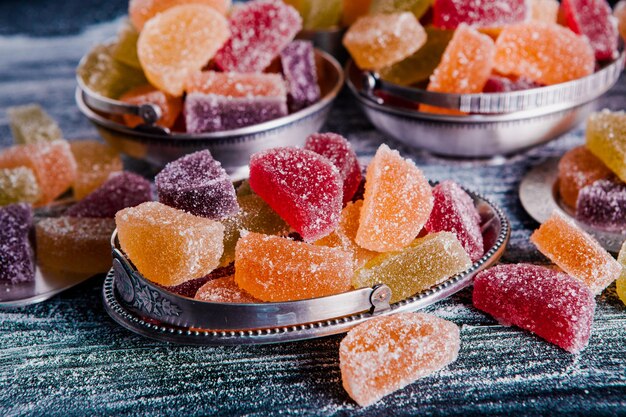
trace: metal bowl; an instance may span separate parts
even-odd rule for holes
[[[330,54],[340,62],[345,63],[348,57],[348,53],[342,43],[343,37],[347,29],[346,27],[335,27],[327,29],[305,29],[300,31],[295,37],[298,39],[311,41],[314,45],[316,47]]]
[[[605,65],[594,73],[581,79],[555,85],[507,93],[453,94],[429,92],[423,89],[404,87],[381,80],[376,74],[360,70],[352,61],[348,62],[345,69],[348,86],[368,118],[380,131],[410,146],[422,149],[443,156],[467,158],[481,158],[513,154],[549,141],[570,130],[585,119],[595,108],[595,100],[615,84],[624,66],[624,51],[618,57]],[[466,115],[445,115],[417,111],[419,103],[463,111]]]
[[[151,104],[137,106],[106,98],[90,90],[77,75],[78,86],[75,95],[76,102],[80,110],[96,127],[104,139],[121,152],[159,167],[184,155],[198,150],[209,149],[214,157],[221,162],[226,171],[235,179],[247,176],[247,167],[250,156],[258,151],[274,147],[303,145],[307,136],[318,131],[325,122],[332,104],[343,84],[344,78],[341,66],[331,55],[319,50],[314,50],[321,96],[319,101],[301,110],[283,117],[251,126],[227,131],[196,134],[170,132],[152,124],[157,120],[160,113],[158,106]],[[114,120],[111,115],[130,114],[142,116],[148,123],[135,128],[131,128]],[[79,65],[84,64],[85,56]]]

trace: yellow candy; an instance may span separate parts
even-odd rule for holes
[[[596,156],[623,181],[626,181],[626,115],[623,111],[617,112],[612,112],[608,110],[592,114],[587,120],[586,139],[587,148]]]
[[[70,142],[70,148],[77,164],[77,173],[73,185],[74,197],[78,200],[83,198],[104,183],[109,177],[111,173],[122,171],[123,165],[118,152],[110,146],[94,140],[82,140]]]
[[[618,256],[618,260],[622,266],[622,271],[620,276],[616,282],[616,288],[618,296],[623,303],[626,304],[626,240],[622,246]]]

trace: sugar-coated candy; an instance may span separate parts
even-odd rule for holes
[[[341,22],[344,27],[348,27],[352,25],[357,19],[363,16],[368,14],[371,4],[372,0],[342,0],[342,11]]]
[[[372,404],[389,394],[406,386],[418,379],[429,375],[443,368],[457,359],[460,346],[460,332],[458,326],[451,322],[429,314],[410,312],[378,317],[369,320],[350,330],[339,346],[339,354],[342,382],[344,387],[352,399],[364,407]]]
[[[401,249],[411,243],[421,230],[430,215],[433,205],[433,198],[431,188],[423,174],[412,161],[401,157],[398,151],[392,150],[385,143],[378,148],[374,157],[367,168],[364,201],[361,211],[360,222],[355,241],[362,247],[373,251],[384,252]]]
[[[474,281],[473,302],[475,307],[491,315],[502,324],[507,325],[512,324],[532,332],[544,339],[572,353],[578,353],[588,344],[596,304],[592,293],[583,283],[558,270],[530,264],[502,264],[476,274]]]
[[[622,272],[620,276],[616,282],[616,289],[618,296],[622,302],[626,305],[626,240],[622,245],[621,249],[618,255],[618,261],[622,267]]]
[[[181,284],[173,286],[160,286],[170,292],[180,295],[184,297],[194,298],[199,289],[208,282],[212,280],[226,277],[233,276],[234,272],[234,265],[230,265],[226,267],[218,267],[210,273],[204,276],[186,281]]]
[[[233,276],[228,276],[211,280],[199,288],[194,298],[202,301],[222,303],[259,303],[260,301],[241,289],[236,283]]]
[[[485,28],[501,28],[510,24],[524,21],[528,13],[528,3],[524,0],[496,0],[485,2],[470,0],[435,0],[433,7],[433,24],[437,27],[444,29],[455,29],[462,24],[467,24],[474,27]]]
[[[589,150],[596,156],[614,173],[623,181],[626,182],[626,115],[625,111],[613,112],[604,109],[602,112],[594,113],[587,119],[586,136],[586,144]]]
[[[231,0],[130,0],[128,13],[131,21],[136,30],[141,31],[146,22],[158,14],[168,9],[179,5],[190,4],[198,4],[212,7],[222,15],[226,15],[231,6]]]
[[[125,208],[136,206],[147,201],[152,201],[151,190],[149,181],[139,175],[129,172],[114,173],[103,184],[67,210],[64,215],[75,217],[102,218],[113,218],[117,212]]]
[[[406,58],[416,52],[426,41],[427,36],[425,31],[413,14],[408,12],[386,14],[369,15],[359,18],[347,31],[343,39],[343,44],[351,55],[358,67],[364,70],[378,70],[389,66]]]
[[[9,122],[15,143],[20,144],[29,144],[41,142],[47,142],[64,138],[61,130],[57,123],[37,104],[22,105],[24,106],[9,107],[7,111]]]
[[[578,146],[566,152],[560,160],[558,166],[558,183],[560,196],[564,203],[572,208],[575,208],[580,190],[598,180],[611,177],[611,172],[601,160],[591,153],[587,147],[583,146]]]
[[[215,60],[218,66],[225,71],[244,72],[262,72],[291,40],[302,27],[302,20],[298,12],[292,7],[279,0],[254,0],[234,8],[230,16],[231,37],[217,54]]]
[[[266,97],[285,98],[287,93],[287,88],[284,80],[279,74],[261,73],[245,73],[227,72],[203,71],[192,74],[188,80],[186,86],[187,93],[200,93],[237,98]]]
[[[312,151],[291,147],[269,149],[255,154],[250,158],[250,185],[253,191],[266,201],[305,241],[314,241],[331,233],[339,222],[343,198],[343,182],[337,168],[326,158]]]
[[[141,65],[137,53],[137,43],[139,35],[138,31],[135,28],[130,21],[126,20],[119,27],[117,35],[117,40],[112,50],[112,57],[130,67],[141,69]]]
[[[284,237],[260,234],[250,232],[241,237],[237,243],[235,263],[235,281],[239,287],[260,300],[276,302],[298,300],[326,296],[347,291],[351,288],[352,262],[350,254],[339,249],[313,245],[305,242],[294,241]]]
[[[56,271],[66,271],[89,274],[106,273],[111,267],[112,260],[110,243],[112,234],[115,228],[115,221],[111,218],[78,218],[62,216],[62,217],[44,219],[36,223],[37,263],[43,267],[52,269]]]
[[[32,250],[28,236],[30,228],[32,224],[32,210],[29,204],[24,203],[7,205],[0,208],[0,244],[0,282],[5,282],[14,283],[25,282],[34,280],[35,267],[34,267]]]
[[[307,41],[293,41],[282,50],[280,54],[280,59],[284,76],[288,86],[289,107],[291,112],[295,112],[316,102],[319,101],[321,93],[318,82],[314,51],[312,43]]]
[[[195,215],[217,220],[233,215],[239,210],[234,187],[228,175],[219,162],[214,159],[208,149],[187,155],[167,164],[163,170],[154,178],[160,202],[167,205],[183,210]]]
[[[16,145],[6,149],[0,153],[0,168],[14,168],[22,166],[31,169],[34,173],[41,191],[41,197],[36,203],[40,205],[49,203],[68,189],[74,181],[76,173],[76,164],[68,143],[63,140],[56,140],[51,142],[23,145]]]
[[[523,77],[513,78],[506,77],[492,74],[488,79],[482,91],[486,93],[500,93],[518,91],[540,87],[541,85]]]
[[[350,143],[345,138],[338,134],[334,133],[314,133],[307,138],[305,144],[305,148],[323,156],[330,160],[339,171],[343,181],[343,203],[346,203],[352,199],[360,184],[362,179],[361,168],[358,161],[357,156]]]
[[[342,0],[330,0],[326,1],[310,0],[286,0],[285,2],[296,9],[301,15],[303,23],[303,28],[308,30],[323,29],[327,29],[335,27],[339,24],[342,10]]]
[[[26,167],[17,167],[15,168],[8,168],[0,169],[0,206],[21,202],[34,203],[40,199],[41,192],[34,173],[32,170]]]
[[[146,84],[132,89],[120,96],[119,100],[127,103],[136,105],[151,104],[158,105],[162,113],[160,118],[155,124],[169,129],[173,126],[182,110],[183,103],[181,98],[172,96],[162,91],[158,90],[150,85]],[[125,114],[123,117],[125,124],[132,127],[145,123],[141,117],[132,115]]]
[[[488,36],[480,33],[475,29],[465,24],[461,24],[455,31],[453,36],[446,48],[439,64],[431,76],[427,89],[429,91],[447,93],[478,93],[482,91],[493,69],[495,49],[493,40]],[[458,114],[458,111],[445,109],[421,104],[420,111],[436,113],[453,114]]]
[[[228,38],[230,34],[226,18],[211,7],[199,4],[187,4],[172,7],[157,15],[146,23],[140,34],[137,46],[139,59],[146,76],[152,85],[173,96],[181,96],[185,86],[186,79],[193,73],[204,67]]]
[[[425,229],[430,232],[435,232],[446,231],[454,233],[472,261],[476,261],[482,257],[484,252],[483,239],[480,227],[480,216],[477,211],[471,198],[459,185],[452,181],[444,181],[434,187],[432,191],[434,199],[433,209],[427,222],[425,225]]]
[[[559,11],[560,4],[558,0],[530,0],[530,19],[532,20],[543,21],[549,23],[557,23]]]
[[[372,0],[370,8],[370,13],[374,14],[383,13],[390,13],[407,11],[413,13],[417,19],[420,19],[428,10],[433,3],[433,0]]]
[[[70,142],[70,148],[77,165],[76,177],[72,185],[75,199],[80,200],[100,186],[108,179],[111,174],[122,171],[123,165],[118,151],[106,144],[95,140],[79,140]]]
[[[609,3],[605,0],[562,0],[562,7],[564,19],[567,26],[576,33],[586,36],[589,40],[594,51],[596,60],[605,60],[614,58],[617,54],[618,41],[619,35],[617,25],[612,15],[612,11]]]
[[[423,238],[418,238],[402,250],[383,253],[371,259],[359,270],[354,275],[353,282],[354,288],[369,287],[382,283],[390,287],[392,294],[391,302],[397,302],[439,284],[448,278],[469,268],[472,264],[471,260],[454,234],[449,232],[429,233]]]
[[[223,251],[224,226],[217,221],[193,215],[157,202],[147,202],[138,206],[119,211],[115,217],[120,245],[124,252],[143,276],[156,283],[165,286],[175,286],[192,279],[204,276],[216,268]]]
[[[581,281],[589,287],[592,293],[596,295],[600,293],[609,285],[618,278],[621,272],[621,266],[607,251],[602,248],[598,242],[572,222],[555,212],[532,234],[530,239],[538,249],[542,253],[569,275]]]
[[[242,196],[250,195],[254,194],[250,186],[249,180],[245,179],[237,186],[236,190],[237,198],[244,197]]]
[[[596,181],[580,190],[576,206],[576,217],[578,221],[606,230],[619,232],[626,230],[626,183],[602,179]]]
[[[626,1],[620,0],[615,4],[613,12],[614,17],[617,19],[618,27],[622,39],[626,42]]]
[[[564,82],[583,77],[594,72],[595,64],[594,52],[586,38],[575,34],[569,29],[556,24],[536,21],[527,22],[504,27],[496,41],[495,68],[498,72],[508,75],[522,76],[538,83],[546,85],[550,85]]]

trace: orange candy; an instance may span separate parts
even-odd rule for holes
[[[355,239],[358,245],[369,250],[381,252],[399,250],[408,245],[415,239],[430,216],[433,205],[433,199],[431,187],[421,171],[415,165],[412,161],[402,158],[398,152],[383,144],[379,148],[367,169],[363,207],[361,211],[359,227]]]
[[[506,26],[496,41],[495,68],[498,72],[507,75],[523,76],[538,83],[548,85],[560,83],[580,78],[593,73],[595,66],[595,56],[587,38],[577,35],[568,28],[552,23],[533,21]]]
[[[368,14],[369,10],[372,0],[342,0],[342,24],[346,27],[350,26],[360,17]]]
[[[123,164],[118,152],[110,146],[95,140],[82,140],[70,142],[70,148],[77,165],[76,177],[72,185],[75,199],[80,200],[104,183],[112,173],[122,171],[123,169]]]
[[[617,18],[618,24],[618,28],[622,38],[626,43],[626,0],[622,0],[616,3],[614,8],[613,15]]]
[[[168,9],[179,5],[192,4],[197,4],[209,6],[213,8],[222,15],[226,15],[231,5],[231,0],[131,0],[129,3],[129,17],[133,25],[138,31],[142,30],[146,22],[158,14]]]
[[[150,103],[158,105],[162,112],[162,116],[155,124],[167,128],[171,128],[182,110],[183,103],[181,97],[174,97],[161,91],[156,89],[150,85],[143,85],[135,88],[123,94],[120,98],[121,101],[132,104],[139,105]],[[129,115],[123,115],[126,126],[134,127],[145,122],[141,117]]]
[[[556,23],[558,18],[559,6],[559,2],[556,0],[530,0],[530,16],[531,20],[542,21],[550,23]]]
[[[565,203],[572,208],[576,207],[579,191],[584,187],[591,184],[599,179],[604,179],[610,177],[612,173],[601,160],[594,155],[584,146],[578,146],[565,153],[559,162],[558,168],[559,172],[559,192],[562,199]]]
[[[347,291],[351,288],[352,266],[352,258],[349,253],[336,249],[295,241],[282,237],[252,233],[248,233],[237,241],[235,260],[235,281],[239,287],[254,297],[264,301],[276,302],[306,299],[331,295]]]
[[[199,288],[194,298],[202,301],[226,303],[259,303],[260,301],[256,299],[243,290],[235,283],[234,276],[229,276],[208,281],[208,282]]]
[[[170,8],[148,21],[140,34],[137,46],[139,59],[146,76],[151,83],[160,90],[174,96],[181,96],[187,79],[192,74],[205,66],[230,36],[228,22],[224,16],[215,11],[212,7],[196,4],[188,4]]]
[[[212,94],[230,97],[246,98],[247,97],[286,97],[287,91],[285,83],[281,74],[252,73],[217,72],[213,71],[205,71],[193,74],[188,80],[186,89],[188,93],[197,92],[207,94]]]

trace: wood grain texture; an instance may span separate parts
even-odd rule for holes
[[[519,329],[500,325],[471,306],[471,290],[464,291],[426,310],[461,325],[462,346],[458,361],[436,374],[421,380],[363,410],[351,401],[342,388],[338,363],[339,336],[310,341],[265,346],[199,347],[170,345],[139,337],[114,324],[103,310],[100,293],[102,278],[95,278],[40,305],[14,310],[0,310],[0,415],[259,415],[539,415],[626,415],[626,307],[617,299],[613,285],[599,297],[590,346],[576,357]],[[77,35],[50,38],[0,37],[0,147],[11,143],[5,110],[9,106],[38,101],[56,118],[69,139],[96,137],[95,131],[80,114],[73,101],[75,65],[88,46],[113,34],[118,21],[93,27]],[[489,197],[503,208],[511,220],[513,231],[504,262],[548,263],[527,240],[537,224],[524,212],[517,197],[518,183],[530,167],[583,142],[581,127],[555,142],[504,161],[455,162],[434,157],[390,141],[390,145],[416,161],[430,179],[439,180],[450,178]],[[371,156],[384,138],[374,130],[345,91],[335,106],[325,129],[347,135],[361,156]],[[626,108],[626,83],[624,78],[599,104],[614,109]],[[128,166],[147,172],[144,165],[127,161]]]

